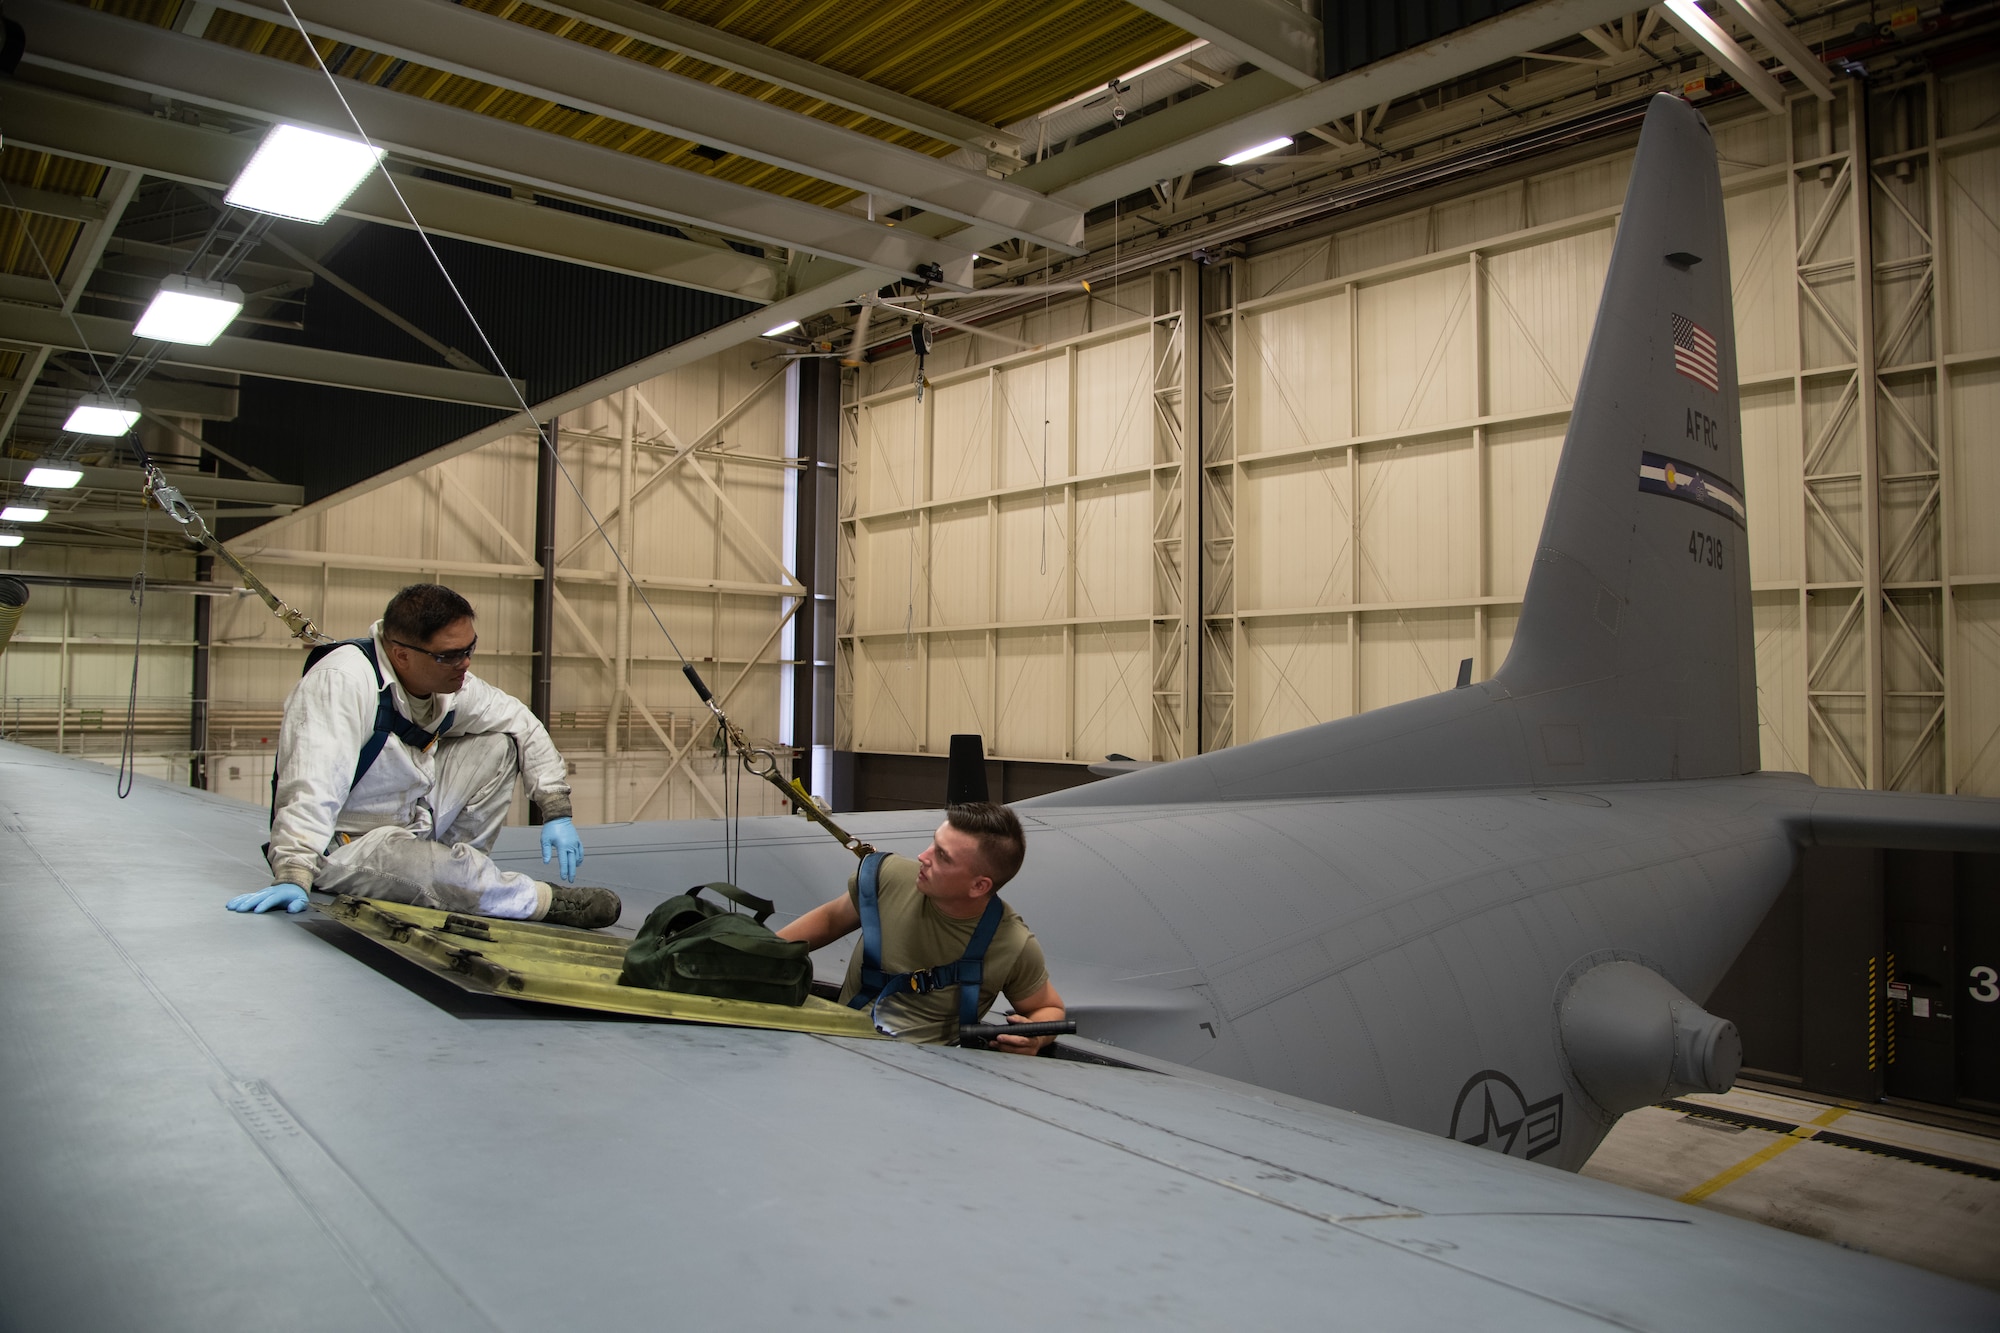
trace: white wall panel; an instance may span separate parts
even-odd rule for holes
[[[1367,613],[1359,617],[1361,678],[1360,708],[1365,711],[1453,688],[1460,660],[1474,656],[1473,616],[1468,612],[1453,610],[1412,609],[1400,611]]]
[[[1519,598],[1525,591],[1565,435],[1565,420],[1543,420],[1515,427],[1491,429],[1487,434],[1488,474],[1487,593]],[[1491,662],[1495,668],[1501,659],[1496,657]]]
[[[1152,407],[1148,393],[1150,348],[1146,336],[1136,335],[1081,348],[1077,356],[1076,469],[1081,476],[1145,466],[1152,462]]]
[[[1144,481],[1087,484],[1077,487],[1076,615],[1092,618],[1146,616],[1152,611],[1152,583],[1150,573],[1150,540],[1153,516],[1150,485]]]
[[[1724,203],[1729,238],[1739,377],[1744,380],[1789,370],[1797,362],[1799,298],[1787,251],[1791,217],[1786,189],[1781,181],[1768,186],[1727,194]]]
[[[1268,463],[1244,470],[1237,500],[1240,529],[1236,546],[1239,595],[1249,605],[1268,608],[1298,608],[1339,605],[1352,601],[1349,471],[1316,456]]]
[[[1758,682],[1757,700],[1761,765],[1768,770],[1803,772],[1807,767],[1807,704],[1799,596],[1790,592],[1758,594],[1752,596]]]
[[[867,521],[862,527],[858,542],[860,603],[855,624],[861,634],[901,633],[915,623],[924,594],[919,575],[922,559],[918,545],[920,524],[914,515],[904,515]]]
[[[993,453],[992,376],[983,376],[938,387],[934,397],[934,448],[932,498],[939,500],[986,493],[992,486]]]
[[[1294,303],[1260,310],[1243,319],[1239,347],[1239,378],[1235,405],[1246,453],[1310,447],[1351,438],[1353,421],[1348,292],[1338,291]]]
[[[1360,370],[1360,434],[1378,435],[1470,418],[1476,414],[1473,305],[1469,269],[1454,264],[1361,288],[1357,324]]]
[[[1348,618],[1344,617],[1286,617],[1255,620],[1244,627],[1245,658],[1239,660],[1237,695],[1239,741],[1274,735],[1348,715],[1352,707],[1352,679]]]
[[[1002,630],[997,636],[997,651],[999,708],[989,747],[990,753],[1051,758],[1068,758],[1072,752],[1060,701],[1071,691],[1065,668],[1065,632],[1060,629]]]
[[[1952,377],[1953,448],[1950,452],[1956,487],[1948,502],[1953,512],[1951,562],[1954,570],[2000,576],[2000,515],[1996,515],[1996,501],[2000,501],[2000,447],[1996,447],[1996,428],[2000,428],[2000,367],[1983,367],[1959,372]]]
[[[1582,368],[1615,233],[1609,224],[1578,234],[1558,237],[1536,246],[1496,253],[1487,260],[1484,308],[1489,410],[1501,415],[1568,406]]]
[[[990,598],[993,587],[993,526],[985,500],[933,511],[930,526],[930,553],[928,563],[930,594],[924,620],[933,625],[985,624],[990,621]]]
[[[951,735],[964,733],[992,735],[992,696],[993,680],[986,633],[932,635],[928,640],[929,714],[926,741],[932,753],[949,753]]]
[[[1744,389],[1739,396],[1745,474],[1742,485],[1750,517],[1747,534],[1753,583],[1798,582],[1803,578],[1802,531],[1804,512],[1801,502],[1802,466],[1798,409],[1790,383],[1773,387]]]
[[[928,735],[923,722],[924,677],[920,676],[922,653],[915,637],[886,637],[864,639],[856,661],[853,692],[855,716],[854,748],[914,753]]]
[[[1971,689],[1956,700],[1949,719],[1961,791],[2000,793],[2000,688]],[[1961,590],[1955,599],[1954,667],[1960,679],[1988,682],[2000,680],[2000,586]]]
[[[1960,293],[1990,293],[2000,289],[2000,214],[1992,205],[2000,196],[2000,143],[1951,154],[1945,158],[1944,229],[1946,262]],[[1984,351],[2000,349],[2000,301],[1962,298],[1951,302],[1948,351]]]
[[[1000,546],[1004,556],[998,574],[999,620],[1018,624],[1060,618],[1067,615],[1065,597],[1069,584],[1067,524],[1068,514],[1061,487],[1047,496],[1034,493],[1005,501],[999,506]]]
[[[1080,628],[1075,635],[1075,693],[1079,704],[1072,754],[1092,760],[1114,753],[1151,754],[1150,714],[1151,666],[1149,635],[1145,628],[1129,629],[1097,625]]]
[[[1478,596],[1478,485],[1470,435],[1423,439],[1402,444],[1361,449],[1358,473],[1360,536],[1359,593],[1363,603],[1421,601]]]
[[[1042,484],[1065,475],[1069,453],[1069,363],[1066,356],[1054,355],[1007,367],[1000,372],[1001,430],[1000,486],[1011,488]]]

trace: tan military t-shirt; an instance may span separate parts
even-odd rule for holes
[[[881,866],[878,883],[884,972],[909,972],[955,962],[962,957],[980,919],[957,920],[946,915],[917,890],[918,862],[893,854]],[[1039,992],[1049,979],[1041,946],[1018,913],[1003,903],[1003,916],[985,956],[979,1004],[982,1016],[1002,992],[1012,1000]],[[884,1024],[907,1040],[942,1044],[956,1039],[960,987],[954,985],[923,995],[907,995],[882,1004],[879,1014]],[[840,998],[843,1005],[859,991],[863,952],[858,931]],[[847,883],[848,896],[859,906],[858,871]]]

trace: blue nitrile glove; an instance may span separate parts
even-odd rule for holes
[[[239,895],[229,900],[226,906],[230,911],[264,913],[281,907],[288,913],[297,913],[305,910],[311,903],[306,891],[293,884],[288,882],[275,884],[268,888]]]
[[[547,864],[556,857],[561,879],[571,883],[584,858],[584,848],[571,819],[567,817],[559,817],[543,824],[541,834],[542,863]]]

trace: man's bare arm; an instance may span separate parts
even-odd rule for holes
[[[806,942],[811,950],[816,950],[854,931],[860,924],[858,909],[845,893],[801,915],[775,933],[781,939]]]
[[[1009,1022],[1037,1022],[1062,1021],[1067,1015],[1062,998],[1051,982],[1046,982],[1039,990],[1023,997],[1007,997],[1013,1002],[1015,1011],[1009,1018]],[[1032,1055],[1055,1039],[1047,1036],[1028,1038],[1002,1034],[993,1039],[996,1048],[1012,1052]]]

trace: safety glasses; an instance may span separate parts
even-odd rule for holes
[[[418,646],[391,639],[390,642],[411,651],[431,658],[441,665],[448,667],[457,667],[468,663],[477,645],[477,637],[474,641],[463,648],[440,653],[431,652]]]

